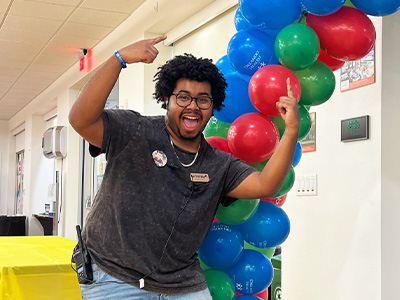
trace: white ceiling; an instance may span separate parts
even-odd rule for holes
[[[8,120],[48,87],[62,74],[78,61],[78,54],[80,49],[91,49],[109,34],[135,11],[140,5],[149,0],[0,0],[0,120]],[[166,32],[215,0],[187,0],[188,5],[182,5],[182,1],[176,1],[181,4],[174,7],[174,0],[170,0],[173,8],[169,17],[153,27],[151,31],[161,31]],[[158,0],[152,0],[156,5]]]

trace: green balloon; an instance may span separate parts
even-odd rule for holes
[[[320,50],[320,44],[319,39],[315,31],[308,26],[300,23],[292,23],[281,30],[278,34],[275,40],[275,53],[280,63],[291,70],[301,70],[310,67],[317,60]]]
[[[319,105],[327,101],[332,95],[335,89],[335,77],[333,71],[324,63],[318,60],[312,65],[312,66],[306,69],[298,71],[294,71],[300,83],[301,87],[301,97],[299,101],[300,104],[314,106]]]
[[[351,4],[353,3],[349,0],[345,0],[347,1],[344,3],[344,6],[348,6],[350,7],[357,8],[353,5],[355,4]]]
[[[207,283],[209,289],[213,300],[233,300],[235,297],[235,289],[232,281],[229,276],[225,273],[221,271],[213,269],[209,269],[204,271],[204,273]]]
[[[228,131],[231,124],[226,122],[221,121],[216,118],[212,116],[209,121],[203,132],[205,137],[217,136],[225,138],[227,138]]]
[[[286,128],[286,125],[283,119],[279,116],[274,116],[276,117],[270,116],[272,117],[268,117],[274,122],[278,129],[280,136],[281,139],[283,135]]]
[[[219,205],[216,215],[217,219],[222,223],[229,225],[237,225],[243,223],[252,217],[255,213],[258,207],[260,200],[256,199],[247,200],[239,199],[227,207]]]
[[[266,256],[267,256],[270,260],[275,252],[275,248],[277,247],[267,248],[259,248],[254,246],[250,244],[245,241],[244,242],[244,249],[248,249],[255,250],[260,252]]]
[[[306,16],[303,14],[301,18],[299,19],[298,23],[300,23],[306,25],[307,25],[306,20]]]
[[[210,269],[212,268],[208,266],[199,258],[198,259],[200,263],[200,267],[201,267],[203,271]]]
[[[308,111],[303,105],[299,105],[299,112],[300,124],[298,137],[298,141],[302,140],[305,136],[306,137],[311,128],[312,122],[310,115]]]
[[[257,171],[262,172],[265,166],[269,160],[268,158],[267,160],[262,162],[256,163],[245,163],[250,166],[251,166],[257,170]]]
[[[312,122],[311,118],[308,111],[304,106],[305,105],[299,105],[299,111],[300,125],[298,137],[298,141],[302,140],[308,133],[311,128]],[[281,139],[286,127],[286,125],[284,121],[280,116],[275,116],[277,117],[270,117],[276,125],[278,128]]]
[[[284,195],[288,193],[293,186],[294,184],[295,178],[295,174],[294,169],[295,168],[291,167],[285,180],[282,186],[278,192],[278,193],[271,197],[272,198],[276,198]]]

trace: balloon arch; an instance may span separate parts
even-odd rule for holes
[[[298,141],[305,137],[312,126],[308,107],[323,104],[332,96],[335,88],[334,71],[340,69],[345,62],[361,59],[373,48],[376,36],[374,25],[367,15],[384,16],[395,13],[400,7],[399,0],[295,0],[239,0],[239,7],[233,20],[237,31],[230,40],[227,49],[227,54],[219,59],[216,64],[227,80],[228,86],[223,110],[216,111],[203,133],[211,145],[231,154],[261,171],[273,153],[285,129],[285,124],[275,106],[280,96],[287,95],[286,78],[290,78],[300,111],[300,129]],[[281,207],[294,183],[295,176],[294,169],[302,157],[300,142],[298,142],[291,170],[279,192],[271,198],[247,200],[240,199],[228,207],[219,206],[216,219],[198,253],[213,300],[245,300],[268,299],[268,287],[272,281],[274,272],[270,259],[276,247],[283,243],[289,235],[290,227],[289,218]]]

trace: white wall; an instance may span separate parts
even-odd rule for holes
[[[339,71],[335,72],[337,84],[334,95],[325,103],[309,110],[316,112],[316,152],[304,153],[300,162],[295,171],[297,175],[318,174],[318,196],[296,196],[294,189],[290,192],[284,207],[291,221],[291,234],[282,247],[283,273],[282,285],[283,297],[287,299],[321,299],[328,300],[351,299],[380,299],[381,291],[381,251],[380,247],[381,239],[381,162],[381,81],[382,77],[381,62],[381,18],[374,18],[374,23],[377,32],[376,51],[376,83],[365,87],[342,93],[340,92]],[[340,142],[341,120],[365,115],[370,115],[370,140],[344,143]]]
[[[0,215],[7,214],[7,191],[8,159],[9,135],[8,125],[8,121],[0,121]]]
[[[381,155],[382,167],[381,171],[382,179],[381,203],[382,211],[382,226],[381,228],[382,240],[382,299],[400,299],[400,290],[398,286],[400,275],[399,260],[400,262],[400,220],[399,216],[400,210],[400,160],[398,159],[400,146],[400,120],[399,115],[400,109],[399,92],[400,72],[399,68],[400,64],[400,41],[398,37],[398,33],[400,29],[400,17],[398,13],[383,18],[383,41],[382,66],[383,70],[382,91],[382,125],[381,129],[382,149],[382,157]]]
[[[30,190],[29,197],[24,202],[30,201],[29,211],[26,213],[29,224],[29,235],[43,235],[43,230],[36,219],[37,218],[32,217],[33,214],[45,213],[45,204],[48,200],[48,186],[53,183],[54,171],[54,160],[45,158],[43,152],[41,145],[43,134],[47,128],[46,123],[42,116],[34,115],[33,114],[31,128],[32,126],[31,136],[29,137],[30,165],[31,173],[36,175],[27,177],[28,181],[30,178]]]
[[[234,16],[237,6],[235,6],[224,13],[219,17],[206,24],[205,26],[201,27],[182,39],[175,42],[173,47],[174,55],[180,55],[186,53],[190,53],[197,57],[211,58],[215,64],[222,56],[227,55],[227,47],[230,39],[236,32],[234,24]]]

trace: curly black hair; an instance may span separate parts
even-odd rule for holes
[[[154,97],[158,103],[162,102],[162,108],[166,109],[165,97],[170,97],[176,86],[177,81],[183,78],[200,82],[210,82],[211,90],[213,101],[213,108],[218,111],[223,107],[224,107],[223,102],[225,99],[225,91],[227,87],[226,81],[223,75],[219,70],[217,66],[213,64],[211,59],[201,58],[197,58],[190,54],[185,53],[184,55],[180,55],[175,57],[162,66],[158,68],[158,72],[154,76],[154,80],[156,83]]]

